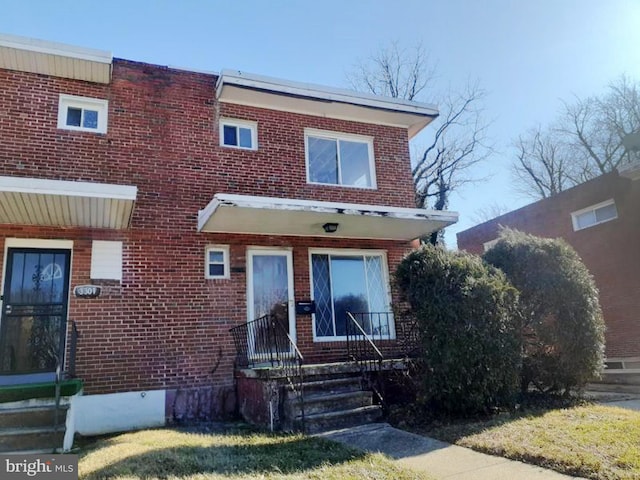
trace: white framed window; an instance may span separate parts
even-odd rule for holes
[[[123,241],[105,241],[93,240],[92,245],[90,279],[113,280],[122,281],[123,251]]]
[[[316,308],[313,318],[314,337],[315,341],[346,340],[347,311],[363,315],[358,317],[365,332],[377,339],[386,339],[395,338],[395,328],[391,311],[391,298],[389,286],[387,261],[385,252],[372,250],[319,250],[310,250],[311,292]]]
[[[257,123],[252,121],[229,119],[220,119],[219,128],[220,145],[227,147],[251,150],[257,150]]]
[[[615,219],[618,217],[616,206],[614,200],[612,199],[571,213],[574,232]]]
[[[101,133],[107,133],[108,100],[99,99],[60,94],[59,98],[58,117],[58,128],[63,129]]]
[[[206,247],[205,252],[205,279],[226,279],[230,278],[229,257],[229,246],[223,245],[211,245]]]
[[[483,243],[483,247],[485,253],[487,251],[490,249],[498,243],[499,239],[497,238]]]
[[[364,188],[376,188],[375,165],[373,151],[373,139],[369,137],[336,133],[310,129],[305,129],[305,140],[307,175],[307,181],[311,183],[337,185]]]

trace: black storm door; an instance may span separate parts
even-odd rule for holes
[[[58,364],[63,362],[69,290],[70,250],[50,249],[8,248],[0,328],[0,375],[26,374],[54,372]]]

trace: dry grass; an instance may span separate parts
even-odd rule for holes
[[[400,467],[381,455],[366,454],[326,440],[298,435],[275,435],[243,431],[211,433],[194,433],[181,430],[160,429],[130,433],[102,439],[82,449],[79,466],[79,478],[83,480],[98,479],[175,479],[194,480],[237,479],[308,479],[361,480],[365,479],[390,480],[428,479],[423,475]]]
[[[578,407],[539,412],[516,418],[505,415],[490,420],[454,424],[424,429],[421,433],[479,451],[535,464],[569,474],[600,480],[640,480],[640,413],[618,408],[592,405]]]

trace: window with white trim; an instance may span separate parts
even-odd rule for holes
[[[99,99],[60,94],[59,98],[58,117],[58,128],[71,130],[92,132],[97,133],[107,133],[108,100]]]
[[[484,252],[488,251],[490,249],[498,243],[499,239],[497,238],[483,243]]]
[[[220,140],[220,145],[227,147],[252,150],[257,150],[257,122],[231,119],[221,119],[219,123],[220,128],[219,132]]]
[[[373,139],[369,137],[342,134],[306,129],[305,134],[307,172],[307,179],[309,183],[327,184],[366,188],[375,188],[376,186],[373,150]]]
[[[213,245],[207,247],[205,251],[205,279],[225,279],[229,278],[229,247],[222,245]]]
[[[618,217],[615,203],[613,199],[609,200],[572,213],[571,213],[574,232],[580,230],[612,220],[616,219]]]
[[[107,241],[93,240],[92,245],[90,275],[90,279],[111,280],[122,280],[123,260],[123,241]]]
[[[361,326],[365,332],[378,338],[392,338],[394,334],[390,309],[390,295],[385,253],[372,251],[354,251],[346,250],[324,251],[319,250],[310,252],[310,260],[312,283],[312,294],[316,307],[314,318],[314,336],[316,340],[327,340],[342,339],[346,338],[347,311],[358,314],[364,314]]]

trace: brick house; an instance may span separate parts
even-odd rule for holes
[[[237,348],[230,330],[239,326],[249,360],[262,353],[274,354],[247,322],[276,315],[288,332],[286,351],[299,351],[306,365],[345,361],[347,357],[347,310],[362,312],[365,332],[391,346],[401,340],[391,313],[372,321],[373,312],[390,312],[397,299],[388,278],[414,239],[455,222],[458,214],[414,208],[408,141],[439,114],[433,106],[229,71],[207,74],[112,58],[109,53],[11,36],[0,36],[0,239],[3,293],[0,335],[0,387],[53,381],[57,365],[74,372],[83,382],[83,394],[71,401],[72,430],[88,434],[154,425],[185,417],[219,418],[239,409],[255,387],[238,388]]]
[[[637,382],[640,378],[640,272],[640,250],[637,245],[640,234],[640,217],[637,211],[640,201],[640,162],[623,167],[620,172],[606,174],[562,192],[552,197],[541,200],[458,233],[458,248],[481,255],[497,237],[501,225],[543,237],[562,238],[574,247],[594,277],[600,293],[600,300],[606,327],[606,364],[605,379],[610,382]]]

